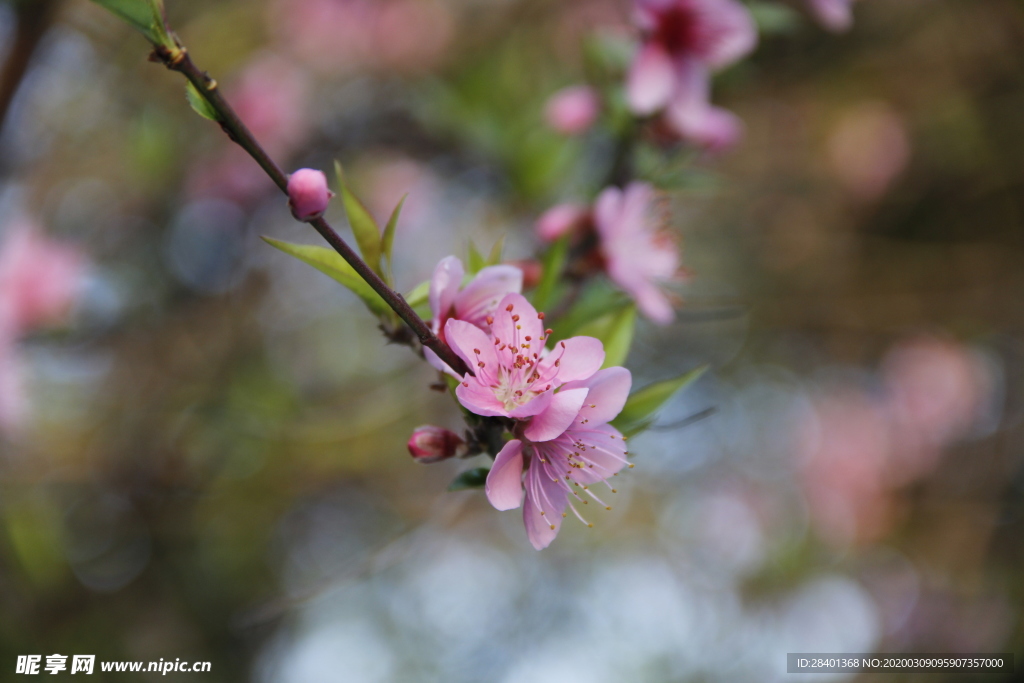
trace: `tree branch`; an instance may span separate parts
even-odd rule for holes
[[[159,45],[154,48],[153,59],[162,63],[169,69],[181,73],[198,90],[217,113],[220,125],[230,139],[243,148],[261,167],[278,187],[287,195],[288,177],[270,157],[254,137],[219,91],[217,82],[195,65],[185,49],[170,50]],[[308,222],[353,268],[416,334],[423,346],[429,348],[455,371],[461,374],[473,374],[471,369],[442,341],[435,335],[427,324],[420,318],[399,293],[389,287],[359,256],[323,218],[317,218]]]

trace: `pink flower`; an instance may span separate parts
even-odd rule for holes
[[[545,118],[548,125],[557,132],[567,135],[576,135],[586,132],[596,120],[600,109],[600,100],[595,90],[587,86],[571,86],[558,91],[548,100],[545,109]]]
[[[441,260],[435,269],[431,280],[429,298],[431,310],[433,314],[432,325],[433,331],[444,339],[446,323],[450,318],[465,321],[485,331],[489,328],[488,318],[496,309],[505,294],[522,292],[523,271],[513,265],[496,265],[482,268],[469,283],[463,286],[465,272],[462,262],[456,257],[450,256]]]
[[[648,115],[665,110],[667,123],[679,134],[699,144],[720,147],[735,139],[739,130],[735,117],[709,104],[710,74],[735,62],[753,50],[757,41],[756,27],[747,9],[735,0],[636,0],[637,22],[645,34],[645,40],[629,71],[626,87],[627,100],[632,111],[639,115]]]
[[[84,260],[77,250],[38,234],[34,229],[25,224],[11,228],[0,252],[0,309],[7,309],[7,333],[17,337],[34,328],[58,321],[71,305],[81,283],[84,270]]]
[[[848,30],[852,25],[853,18],[852,13],[852,0],[808,0],[809,7],[821,25],[832,32],[842,32]]]
[[[289,205],[296,220],[307,221],[317,218],[323,214],[333,194],[328,188],[326,176],[321,171],[310,169],[301,169],[290,175],[287,187],[289,198]]]
[[[600,368],[605,356],[602,343],[597,339],[580,336],[561,341],[551,353],[545,352],[544,343],[550,333],[542,325],[543,318],[523,296],[513,293],[503,297],[490,321],[490,335],[471,323],[455,319],[447,320],[444,334],[450,346],[476,374],[463,376],[455,393],[463,406],[477,415],[532,419],[524,434],[531,439],[554,438],[569,426],[582,405],[586,392],[557,391],[564,383],[587,379]]]
[[[417,462],[428,464],[436,462],[462,454],[466,451],[465,441],[452,431],[440,427],[429,425],[425,425],[415,428],[407,444],[410,453]]]
[[[611,187],[604,190],[595,202],[594,217],[609,278],[634,298],[642,313],[659,324],[669,324],[674,318],[673,305],[659,285],[679,277],[679,256],[675,243],[667,232],[660,229],[654,213],[655,190],[648,184],[636,182],[623,189]]]
[[[631,375],[625,368],[615,367],[596,372],[588,378],[565,383],[553,398],[565,396],[564,414],[569,417],[564,426],[537,429],[534,423],[544,418],[543,414],[516,428],[516,438],[508,442],[498,455],[488,475],[485,489],[488,499],[496,509],[505,510],[520,507],[525,488],[524,522],[530,542],[538,550],[547,547],[557,535],[566,507],[570,507],[579,519],[590,526],[571,503],[570,496],[586,504],[582,496],[588,495],[601,505],[611,510],[589,487],[599,482],[605,482],[628,464],[625,440],[619,432],[607,423],[621,411],[629,394]],[[524,459],[528,459],[528,467],[523,477]]]

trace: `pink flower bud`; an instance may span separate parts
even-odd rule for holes
[[[550,208],[539,217],[536,224],[537,235],[545,242],[552,242],[567,234],[571,234],[588,225],[591,219],[591,212],[589,207],[571,203],[564,203]]]
[[[300,169],[290,176],[287,187],[289,198],[289,205],[296,220],[307,221],[317,218],[323,214],[333,193],[328,189],[326,176],[321,171],[310,169]]]
[[[548,101],[545,110],[545,118],[549,126],[556,131],[566,135],[576,135],[586,132],[594,123],[599,113],[600,103],[597,93],[591,88],[587,86],[571,86],[563,89],[554,94]]]
[[[408,442],[408,449],[413,458],[418,462],[426,464],[433,463],[466,453],[466,446],[464,440],[450,430],[430,425],[426,425],[415,428]]]

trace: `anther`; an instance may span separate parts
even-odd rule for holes
[[[513,322],[518,322],[520,318],[520,317],[518,314],[514,314],[512,317]]]
[[[543,320],[545,317],[545,313],[543,312],[538,312],[538,319],[539,319]]]
[[[510,304],[506,307],[506,311],[511,312],[513,309],[514,308],[512,304]]]

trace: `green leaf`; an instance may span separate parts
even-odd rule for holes
[[[606,355],[603,367],[621,366],[627,358],[633,338],[636,319],[636,306],[628,305],[619,310],[605,315],[584,325],[575,331],[575,335],[582,335],[594,337],[602,341]]]
[[[505,236],[503,234],[495,243],[486,261],[487,266],[500,264],[502,259],[505,240]]]
[[[395,233],[397,224],[401,211],[408,196],[409,195],[405,193],[393,211],[385,228],[381,242],[381,250],[387,263],[389,276],[391,274],[392,266],[392,255]]]
[[[707,366],[701,366],[677,378],[662,381],[648,386],[632,394],[628,399],[622,411],[611,423],[615,427],[628,436],[644,430],[653,422],[655,412],[665,404],[672,396],[698,379],[707,370]]]
[[[533,305],[537,310],[542,311],[551,304],[556,286],[560,279],[567,262],[569,247],[569,236],[563,236],[552,244],[544,255],[542,261],[542,272],[541,279],[533,295]]]
[[[467,266],[468,274],[472,275],[478,273],[481,269],[487,265],[487,262],[475,245],[471,239],[468,245],[468,250]]]
[[[478,488],[482,488],[486,484],[486,479],[490,469],[486,467],[480,467],[463,472],[456,477],[448,487],[448,491],[455,491]]]
[[[751,2],[748,7],[750,13],[758,27],[759,32],[765,36],[776,35],[792,34],[804,23],[800,14],[792,8],[781,4],[762,2]]]
[[[201,116],[212,121],[219,121],[220,117],[218,113],[194,85],[190,81],[186,85],[186,97],[192,109]]]
[[[431,282],[428,280],[421,283],[414,288],[404,297],[409,305],[414,308],[428,302]]]
[[[318,246],[294,244],[263,236],[263,240],[272,246],[303,261],[324,273],[350,290],[362,299],[369,309],[375,314],[382,317],[391,315],[391,310],[387,303],[370,287],[342,257],[333,250]]]
[[[381,265],[381,231],[375,220],[358,198],[352,193],[347,184],[341,164],[335,160],[335,167],[340,191],[348,220],[357,244],[365,262],[378,274],[382,276]]]
[[[166,27],[164,16],[163,0],[92,0],[119,17],[144,35],[150,42],[172,49],[177,48]]]

